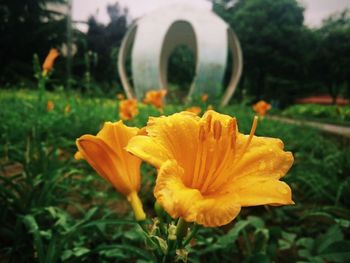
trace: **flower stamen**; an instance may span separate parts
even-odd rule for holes
[[[213,132],[214,138],[215,140],[219,140],[221,136],[222,128],[220,121],[216,120],[214,122],[213,128]]]
[[[198,135],[199,141],[198,145],[197,150],[195,161],[194,170],[193,169],[192,187],[196,185],[199,179],[199,173],[203,151],[204,145],[203,145],[206,139],[207,135],[206,133],[204,124],[202,124],[201,126],[200,124]]]
[[[240,156],[237,158],[235,164],[237,164],[242,158],[246,152],[252,140],[256,130],[258,122],[258,116],[254,116],[253,122],[249,136],[247,141],[246,144],[245,144]]]

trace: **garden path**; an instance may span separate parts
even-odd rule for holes
[[[303,126],[307,126],[316,128],[325,132],[326,132],[345,137],[350,138],[350,127],[342,126],[331,124],[322,123],[311,121],[301,120],[297,120],[289,118],[277,116],[266,116],[266,118],[286,123],[298,125]]]

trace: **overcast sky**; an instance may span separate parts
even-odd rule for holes
[[[201,8],[211,9],[211,3],[207,0],[73,0],[73,19],[76,21],[86,21],[90,15],[95,15],[100,22],[108,23],[108,16],[106,12],[106,5],[115,3],[116,2],[120,3],[120,5],[128,8],[131,18],[136,18],[162,6],[175,3],[190,3]],[[315,27],[319,26],[324,18],[333,13],[342,10],[347,7],[350,7],[350,0],[298,0],[306,9],[304,14],[305,16],[305,22],[308,26]]]

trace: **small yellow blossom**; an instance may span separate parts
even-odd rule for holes
[[[211,105],[208,105],[207,110],[214,110],[214,109],[213,105],[209,104]]]
[[[57,49],[53,48],[51,48],[48,55],[47,56],[42,66],[43,71],[43,75],[45,76],[49,73],[48,72],[52,70],[55,59],[59,56],[59,53]]]
[[[83,135],[75,141],[79,151],[75,155],[75,159],[85,159],[98,174],[113,185],[117,190],[119,192],[126,196],[134,211],[135,217],[138,221],[144,220],[146,216],[143,210],[142,205],[137,193],[140,188],[140,183],[141,179],[140,174],[140,168],[141,160],[127,152],[124,148],[132,137],[138,134],[139,129],[137,128],[125,126],[122,121],[115,122],[117,123],[106,122],[101,130],[96,136],[90,135]]]
[[[125,99],[125,95],[122,93],[118,93],[116,96],[118,100],[124,100]]]
[[[144,103],[147,104],[151,104],[155,107],[159,109],[162,109],[164,105],[164,98],[167,92],[165,89],[160,89],[162,90],[152,90],[147,92],[145,97],[144,99]]]
[[[196,106],[194,106],[187,108],[186,111],[191,112],[197,115],[199,115],[201,112],[202,111],[200,107]]]
[[[50,100],[47,102],[47,111],[49,112],[53,110],[54,108],[54,102]]]
[[[185,112],[177,113],[167,117],[150,118],[146,127],[147,135],[133,137],[125,149],[158,168],[158,174],[154,194],[159,204],[174,218],[182,218],[188,222],[195,222],[205,226],[212,227],[224,225],[230,222],[239,214],[241,207],[261,205],[282,205],[293,204],[290,187],[279,179],[285,175],[293,163],[292,153],[283,151],[283,142],[278,139],[253,136],[258,122],[256,117],[249,135],[245,135],[239,132],[235,118],[212,111],[207,111],[201,119],[193,113]]]
[[[263,100],[260,100],[260,101],[253,105],[253,109],[257,114],[258,112],[259,116],[265,116],[267,111],[271,109],[271,104],[270,104]]]
[[[122,120],[132,120],[139,112],[137,102],[137,100],[133,99],[126,99],[128,100],[124,100],[120,101],[119,106],[119,115]]]

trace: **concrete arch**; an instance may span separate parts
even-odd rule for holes
[[[135,37],[137,29],[137,25],[133,24],[129,29],[126,34],[122,41],[120,49],[118,56],[118,70],[121,81],[126,94],[129,99],[135,98],[136,97],[134,91],[134,90],[129,81],[128,78],[125,66],[127,57],[127,55],[130,49]]]
[[[204,93],[208,93],[211,98],[217,97],[221,94],[222,86],[222,80],[224,75],[229,48],[233,55],[234,66],[232,70],[232,76],[228,87],[221,101],[222,105],[226,105],[234,92],[239,80],[242,70],[242,56],[240,46],[237,38],[234,33],[224,21],[212,12],[195,8],[187,5],[176,5],[170,7],[164,8],[154,12],[138,20],[132,25],[123,41],[119,54],[118,63],[118,70],[121,77],[123,86],[129,98],[135,98],[142,99],[145,93],[149,90],[166,88],[167,84],[167,63],[172,50],[179,44],[185,44],[193,49],[196,59],[195,75],[189,93],[189,98],[198,96]],[[132,71],[134,86],[134,92],[126,76],[125,64],[127,52],[134,40],[134,45],[132,51]]]
[[[164,38],[159,62],[160,80],[161,87],[168,87],[168,80],[167,71],[169,60],[171,54],[177,46],[183,44],[190,48],[193,53],[194,53],[195,57],[195,61],[197,61],[197,48],[196,37],[195,32],[191,24],[187,21],[180,20],[174,22],[170,25]]]

